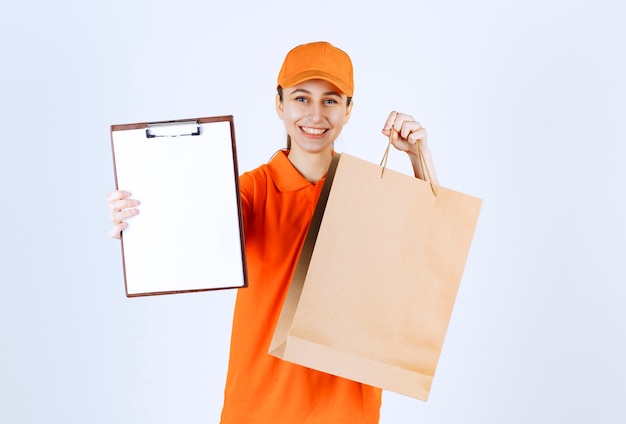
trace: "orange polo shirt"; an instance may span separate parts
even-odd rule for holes
[[[242,175],[240,179],[249,281],[249,286],[238,291],[234,314],[229,364],[221,424],[351,424],[378,424],[382,390],[283,361],[268,354],[269,345],[324,181],[313,184],[304,179],[287,158],[287,152],[279,151],[269,163]]]

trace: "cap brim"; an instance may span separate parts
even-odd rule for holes
[[[345,82],[340,80],[334,76],[327,73],[321,72],[318,70],[313,71],[304,71],[291,76],[282,80],[280,83],[284,88],[292,87],[306,81],[317,79],[321,79],[330,83],[340,90],[341,93],[345,94],[349,97],[352,97],[353,93],[353,89]]]

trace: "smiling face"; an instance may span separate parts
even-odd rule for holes
[[[291,150],[295,153],[315,153],[330,152],[334,142],[349,119],[353,103],[348,104],[348,97],[339,91],[335,86],[324,80],[315,79],[306,81],[294,86],[283,89],[282,102],[277,95],[276,106],[279,117],[284,123],[287,132],[291,138]]]

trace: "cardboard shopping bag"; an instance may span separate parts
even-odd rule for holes
[[[428,397],[480,211],[482,200],[382,167],[368,162],[349,155],[335,153],[274,334],[269,353],[286,361],[426,401]]]

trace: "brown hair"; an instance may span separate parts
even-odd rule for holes
[[[277,88],[277,94],[281,103],[283,102],[283,87],[279,85]],[[291,139],[289,133],[287,136],[287,143],[286,141],[287,149],[290,150],[291,148]],[[347,99],[347,106],[350,106],[352,100],[352,96],[348,96]]]

